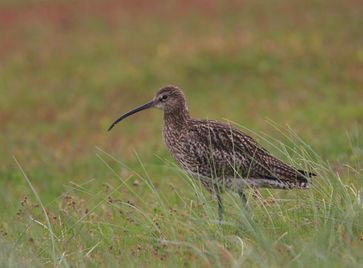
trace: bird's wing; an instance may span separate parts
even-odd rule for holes
[[[228,133],[228,129],[224,128],[219,129],[215,122],[211,121],[204,121],[194,120],[192,123],[187,125],[182,131],[180,138],[180,144],[182,144],[179,161],[185,169],[202,176],[210,178],[227,176],[232,177],[243,176],[246,174],[239,174],[241,167],[247,163],[247,160],[243,154],[238,149],[234,150],[233,137]]]
[[[189,142],[183,143],[188,144],[184,152],[190,156],[189,163],[191,164],[199,163],[198,172],[204,171],[205,175],[209,173],[206,169],[210,170],[209,176],[236,176],[236,174],[242,177],[251,177],[257,179],[266,179],[279,181],[294,185],[303,185],[307,183],[305,176],[300,172],[284,163],[280,160],[274,157],[251,137],[239,130],[229,125],[213,121],[207,121],[195,120],[193,124],[189,124],[182,136]]]

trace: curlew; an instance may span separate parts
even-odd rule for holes
[[[161,109],[164,115],[163,137],[169,151],[179,166],[194,178],[198,179],[206,189],[217,197],[219,223],[221,223],[223,211],[222,198],[221,194],[225,191],[237,192],[245,205],[247,201],[243,190],[247,187],[259,187],[281,189],[289,189],[296,188],[305,189],[309,188],[308,178],[316,175],[315,174],[294,168],[274,157],[251,137],[228,124],[210,120],[201,120],[190,117],[184,93],[178,88],[174,86],[167,86],[160,89],[151,101],[126,113],[119,118],[109,127],[109,131],[118,123],[127,117],[140,111],[154,107]]]

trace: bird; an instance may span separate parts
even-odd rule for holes
[[[126,118],[138,112],[151,108],[157,108],[163,110],[163,139],[169,151],[176,162],[187,174],[200,181],[207,191],[217,198],[218,210],[218,223],[222,222],[224,209],[221,195],[226,191],[237,193],[244,204],[248,204],[245,192],[245,188],[302,189],[308,189],[310,185],[310,178],[317,175],[315,173],[297,169],[285,163],[271,154],[251,137],[239,129],[234,127],[230,124],[211,120],[191,118],[183,91],[176,86],[168,85],[158,90],[154,98],[145,104],[128,111],[111,124],[109,131],[117,124]]]

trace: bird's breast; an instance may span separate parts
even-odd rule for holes
[[[175,155],[174,154],[179,144],[178,142],[179,140],[180,133],[179,133],[171,127],[168,125],[164,125],[163,130],[163,138],[166,145],[171,154]]]

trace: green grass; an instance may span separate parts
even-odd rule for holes
[[[0,266],[50,266],[68,267],[127,266],[262,267],[359,267],[363,265],[363,182],[362,178],[363,144],[363,49],[361,40],[362,10],[359,1],[287,1],[234,3],[229,5],[214,1],[207,5],[192,0],[186,4],[142,1],[137,5],[130,1],[31,1],[16,0],[0,3],[0,104],[0,245]],[[192,116],[232,121],[255,138],[275,155],[298,167],[311,168],[319,174],[309,191],[261,190],[260,195],[248,190],[249,209],[243,208],[235,195],[225,195],[226,209],[225,225],[216,225],[216,202],[194,181],[178,170],[161,141],[161,112],[151,110],[128,119],[109,134],[105,130],[118,115],[149,100],[160,86],[171,83],[184,88]]]

